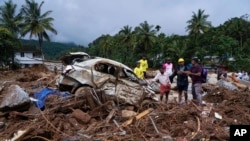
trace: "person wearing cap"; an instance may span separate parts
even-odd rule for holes
[[[170,78],[173,79],[176,75],[177,77],[177,85],[179,96],[179,103],[181,103],[182,95],[183,92],[184,94],[186,104],[187,102],[188,97],[187,92],[189,83],[188,82],[188,75],[184,72],[189,70],[187,66],[185,65],[184,64],[184,60],[183,58],[179,58],[178,61],[178,65],[175,69],[175,70]]]
[[[163,73],[167,73],[168,76],[171,76],[173,72],[174,67],[172,63],[171,64],[171,59],[170,58],[166,58],[166,62],[167,63],[163,64],[163,68],[165,72]]]
[[[143,79],[144,77],[144,75],[139,61],[135,64],[137,64],[135,68],[134,67],[134,72],[138,78]]]
[[[145,56],[141,56],[143,57],[139,60],[141,68],[141,69],[143,72],[143,77],[146,78],[146,72],[148,68],[148,62]]]
[[[202,104],[201,86],[202,82],[201,73],[202,75],[202,68],[199,64],[199,59],[197,58],[192,58],[192,69],[191,67],[190,71],[186,71],[185,73],[191,77],[192,81],[192,91],[193,99],[197,100],[199,105],[201,106]]]

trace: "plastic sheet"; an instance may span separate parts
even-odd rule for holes
[[[63,97],[71,96],[70,95],[70,94],[66,92],[61,92],[57,90],[49,88],[45,88],[43,89],[39,92],[34,93],[34,98],[38,100],[39,101],[36,101],[34,102],[37,107],[41,109],[44,109],[45,103],[46,98],[50,95],[59,95]]]

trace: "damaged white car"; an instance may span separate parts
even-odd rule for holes
[[[145,81],[138,78],[133,72],[130,68],[125,65],[115,61],[109,59],[101,58],[94,58],[83,61],[79,62],[74,62],[71,67],[67,67],[63,74],[59,78],[57,82],[60,90],[64,91],[68,91],[78,96],[84,96],[87,100],[91,107],[94,107],[100,104],[111,100],[120,105],[123,104],[130,104],[137,107],[142,105],[140,104],[150,101],[158,101],[158,98],[154,92],[150,90]]]

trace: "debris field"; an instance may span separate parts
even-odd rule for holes
[[[143,141],[151,141],[174,140],[178,141],[201,140],[205,141],[222,140],[229,140],[229,129],[230,125],[245,125],[250,124],[250,98],[248,89],[230,90],[224,87],[212,84],[203,84],[203,90],[207,92],[203,97],[205,103],[202,108],[197,106],[195,100],[189,100],[188,103],[179,104],[173,100],[168,104],[157,102],[151,102],[145,103],[139,107],[132,105],[125,105],[109,100],[94,108],[90,108],[88,104],[88,100],[81,98],[81,95],[71,95],[66,97],[62,97],[58,95],[49,95],[45,102],[45,108],[41,109],[37,108],[35,104],[31,102],[22,107],[17,107],[6,109],[1,109],[0,114],[0,140],[45,141],[55,141],[59,140],[68,141],[90,140],[107,141],[115,140],[120,141],[134,140]],[[35,92],[39,91],[46,87],[56,89],[55,82],[56,74],[48,70],[43,66],[36,66],[32,68],[27,68],[16,71],[6,71],[0,73],[0,103],[3,103],[4,96],[8,95],[8,88],[14,85],[18,85],[32,98]],[[88,93],[96,91],[94,89]]]

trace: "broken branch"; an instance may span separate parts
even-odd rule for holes
[[[148,116],[152,123],[154,128],[158,135],[160,133],[158,129],[157,128],[155,123],[151,117],[151,116],[148,115]]]
[[[116,109],[112,109],[108,116],[106,118],[105,123],[108,124],[111,118],[115,115],[116,111]]]
[[[200,129],[200,121],[198,117],[196,116],[195,116],[197,120],[198,125],[197,126],[197,130],[191,138],[192,139],[199,133]]]
[[[153,111],[153,109],[151,108],[148,109],[138,114],[135,118],[135,120],[137,120],[143,117]],[[131,118],[123,123],[123,124],[120,126],[125,127],[129,125],[133,122],[134,118],[135,117]]]

